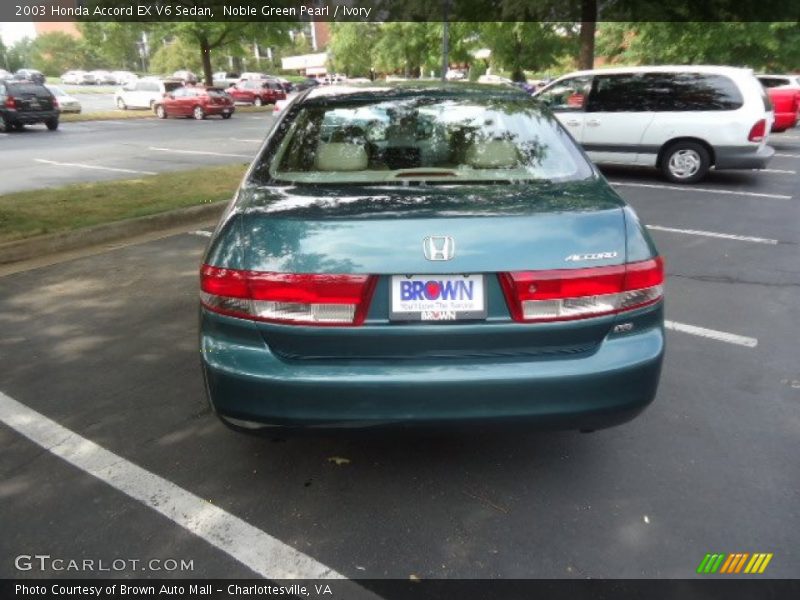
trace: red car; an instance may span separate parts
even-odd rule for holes
[[[779,75],[759,75],[758,79],[767,90],[768,95],[774,109],[775,118],[771,132],[782,132],[797,125],[800,111],[800,76],[794,75],[785,76]]]
[[[235,84],[225,91],[237,102],[252,104],[259,106],[266,104],[274,104],[277,100],[282,100],[286,98],[286,93],[281,85],[279,81],[274,81],[254,80],[243,80]]]
[[[231,118],[235,110],[233,99],[220,88],[188,87],[180,87],[164,95],[163,99],[155,103],[154,110],[158,117],[164,119],[170,116],[192,117],[198,120],[204,119],[210,115],[218,115],[225,119]]]

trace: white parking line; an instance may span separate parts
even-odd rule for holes
[[[672,330],[716,340],[728,343],[752,348],[756,347],[758,343],[757,339],[717,330],[709,329],[693,325],[666,320],[665,327]]]
[[[774,156],[777,157],[796,158],[800,158],[800,154],[780,153],[775,153]]]
[[[211,237],[212,233],[211,231],[201,230],[197,230],[193,231],[187,233],[203,237]]]
[[[261,576],[270,579],[345,579],[343,575],[220,508],[171,482],[132,463],[0,392],[0,421],[47,451],[147,506],[230,556]],[[344,596],[377,599],[376,595],[349,581],[342,584],[349,588]]]
[[[650,184],[626,182],[610,181],[612,185],[616,186],[637,187],[655,189],[664,189],[685,192],[698,192],[731,195],[738,195],[755,197],[759,197],[790,200],[792,196],[787,195],[760,193],[729,190],[703,188],[699,188],[691,186],[676,186],[656,184]]]
[[[699,230],[680,229],[655,225],[647,225],[647,228],[651,230],[700,236],[741,241],[774,245],[779,243],[777,240],[765,238],[746,236]]]
[[[84,169],[97,170],[134,174],[151,175],[156,175],[156,172],[144,171],[121,168],[107,167],[95,165],[91,165],[80,163],[71,163],[61,162],[37,158],[33,161],[56,166],[80,168]]]
[[[765,168],[763,169],[752,169],[753,172],[771,173],[784,174],[796,174],[795,170],[772,169]]]
[[[232,157],[252,159],[253,155],[247,155],[231,153],[223,153],[207,151],[174,149],[159,147],[148,147],[149,150],[180,154],[201,155],[205,155],[227,157]]]
[[[231,140],[241,142],[256,143],[260,143],[264,140],[262,139],[252,139],[238,138],[232,137]]]

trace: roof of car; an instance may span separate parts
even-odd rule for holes
[[[730,75],[747,73],[752,75],[752,69],[738,67],[709,65],[645,65],[643,66],[636,66],[605,68],[572,72],[565,75],[566,76],[594,75],[599,74],[618,74],[631,73],[654,72],[686,72],[720,74],[726,74]]]
[[[482,96],[489,97],[493,96],[530,97],[525,92],[516,87],[493,84],[456,83],[436,81],[415,80],[398,82],[373,82],[361,84],[338,84],[327,86],[319,86],[310,88],[304,100],[322,100],[333,99],[404,97],[420,95],[441,96]]]

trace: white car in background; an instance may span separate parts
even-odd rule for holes
[[[114,82],[119,85],[124,85],[138,79],[137,75],[129,71],[123,71],[113,71],[111,74],[114,79]]]
[[[773,109],[765,91],[750,69],[719,66],[642,66],[575,72],[560,78],[535,93],[535,97],[546,104],[596,163],[658,167],[669,181],[680,183],[694,183],[704,178],[710,169],[763,169],[775,152],[766,142],[774,120]]]
[[[57,105],[61,113],[80,113],[82,109],[80,102],[74,97],[68,94],[61,88],[57,86],[47,84],[46,86],[56,99]]]
[[[156,103],[162,100],[166,94],[178,88],[183,87],[182,81],[163,80],[156,78],[142,78],[135,81],[130,82],[117,90],[114,98],[117,108],[124,110],[132,108],[137,109],[152,109]]]
[[[477,79],[478,83],[491,84],[511,84],[512,80],[508,78],[493,74],[484,74]]]
[[[116,84],[116,80],[112,73],[108,71],[104,70],[95,70],[90,73],[95,77],[96,84],[101,85],[111,85]]]
[[[81,70],[71,70],[73,71],[68,71],[61,76],[61,82],[66,85],[93,85],[97,83],[96,78],[93,73]]]

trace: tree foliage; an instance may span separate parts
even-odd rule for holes
[[[743,66],[766,70],[794,70],[800,63],[800,24],[789,22],[639,22],[602,24],[598,38],[598,51],[618,62],[636,64],[713,64]]]
[[[31,48],[31,66],[50,76],[57,76],[70,69],[92,67],[95,61],[89,48],[83,40],[63,32],[50,32],[38,36],[33,42]]]
[[[145,23],[117,22],[79,22],[77,25],[87,45],[92,48],[101,67],[113,70],[119,69],[132,70],[138,70],[142,67],[139,44],[142,38],[142,34],[150,30],[151,26]]]

